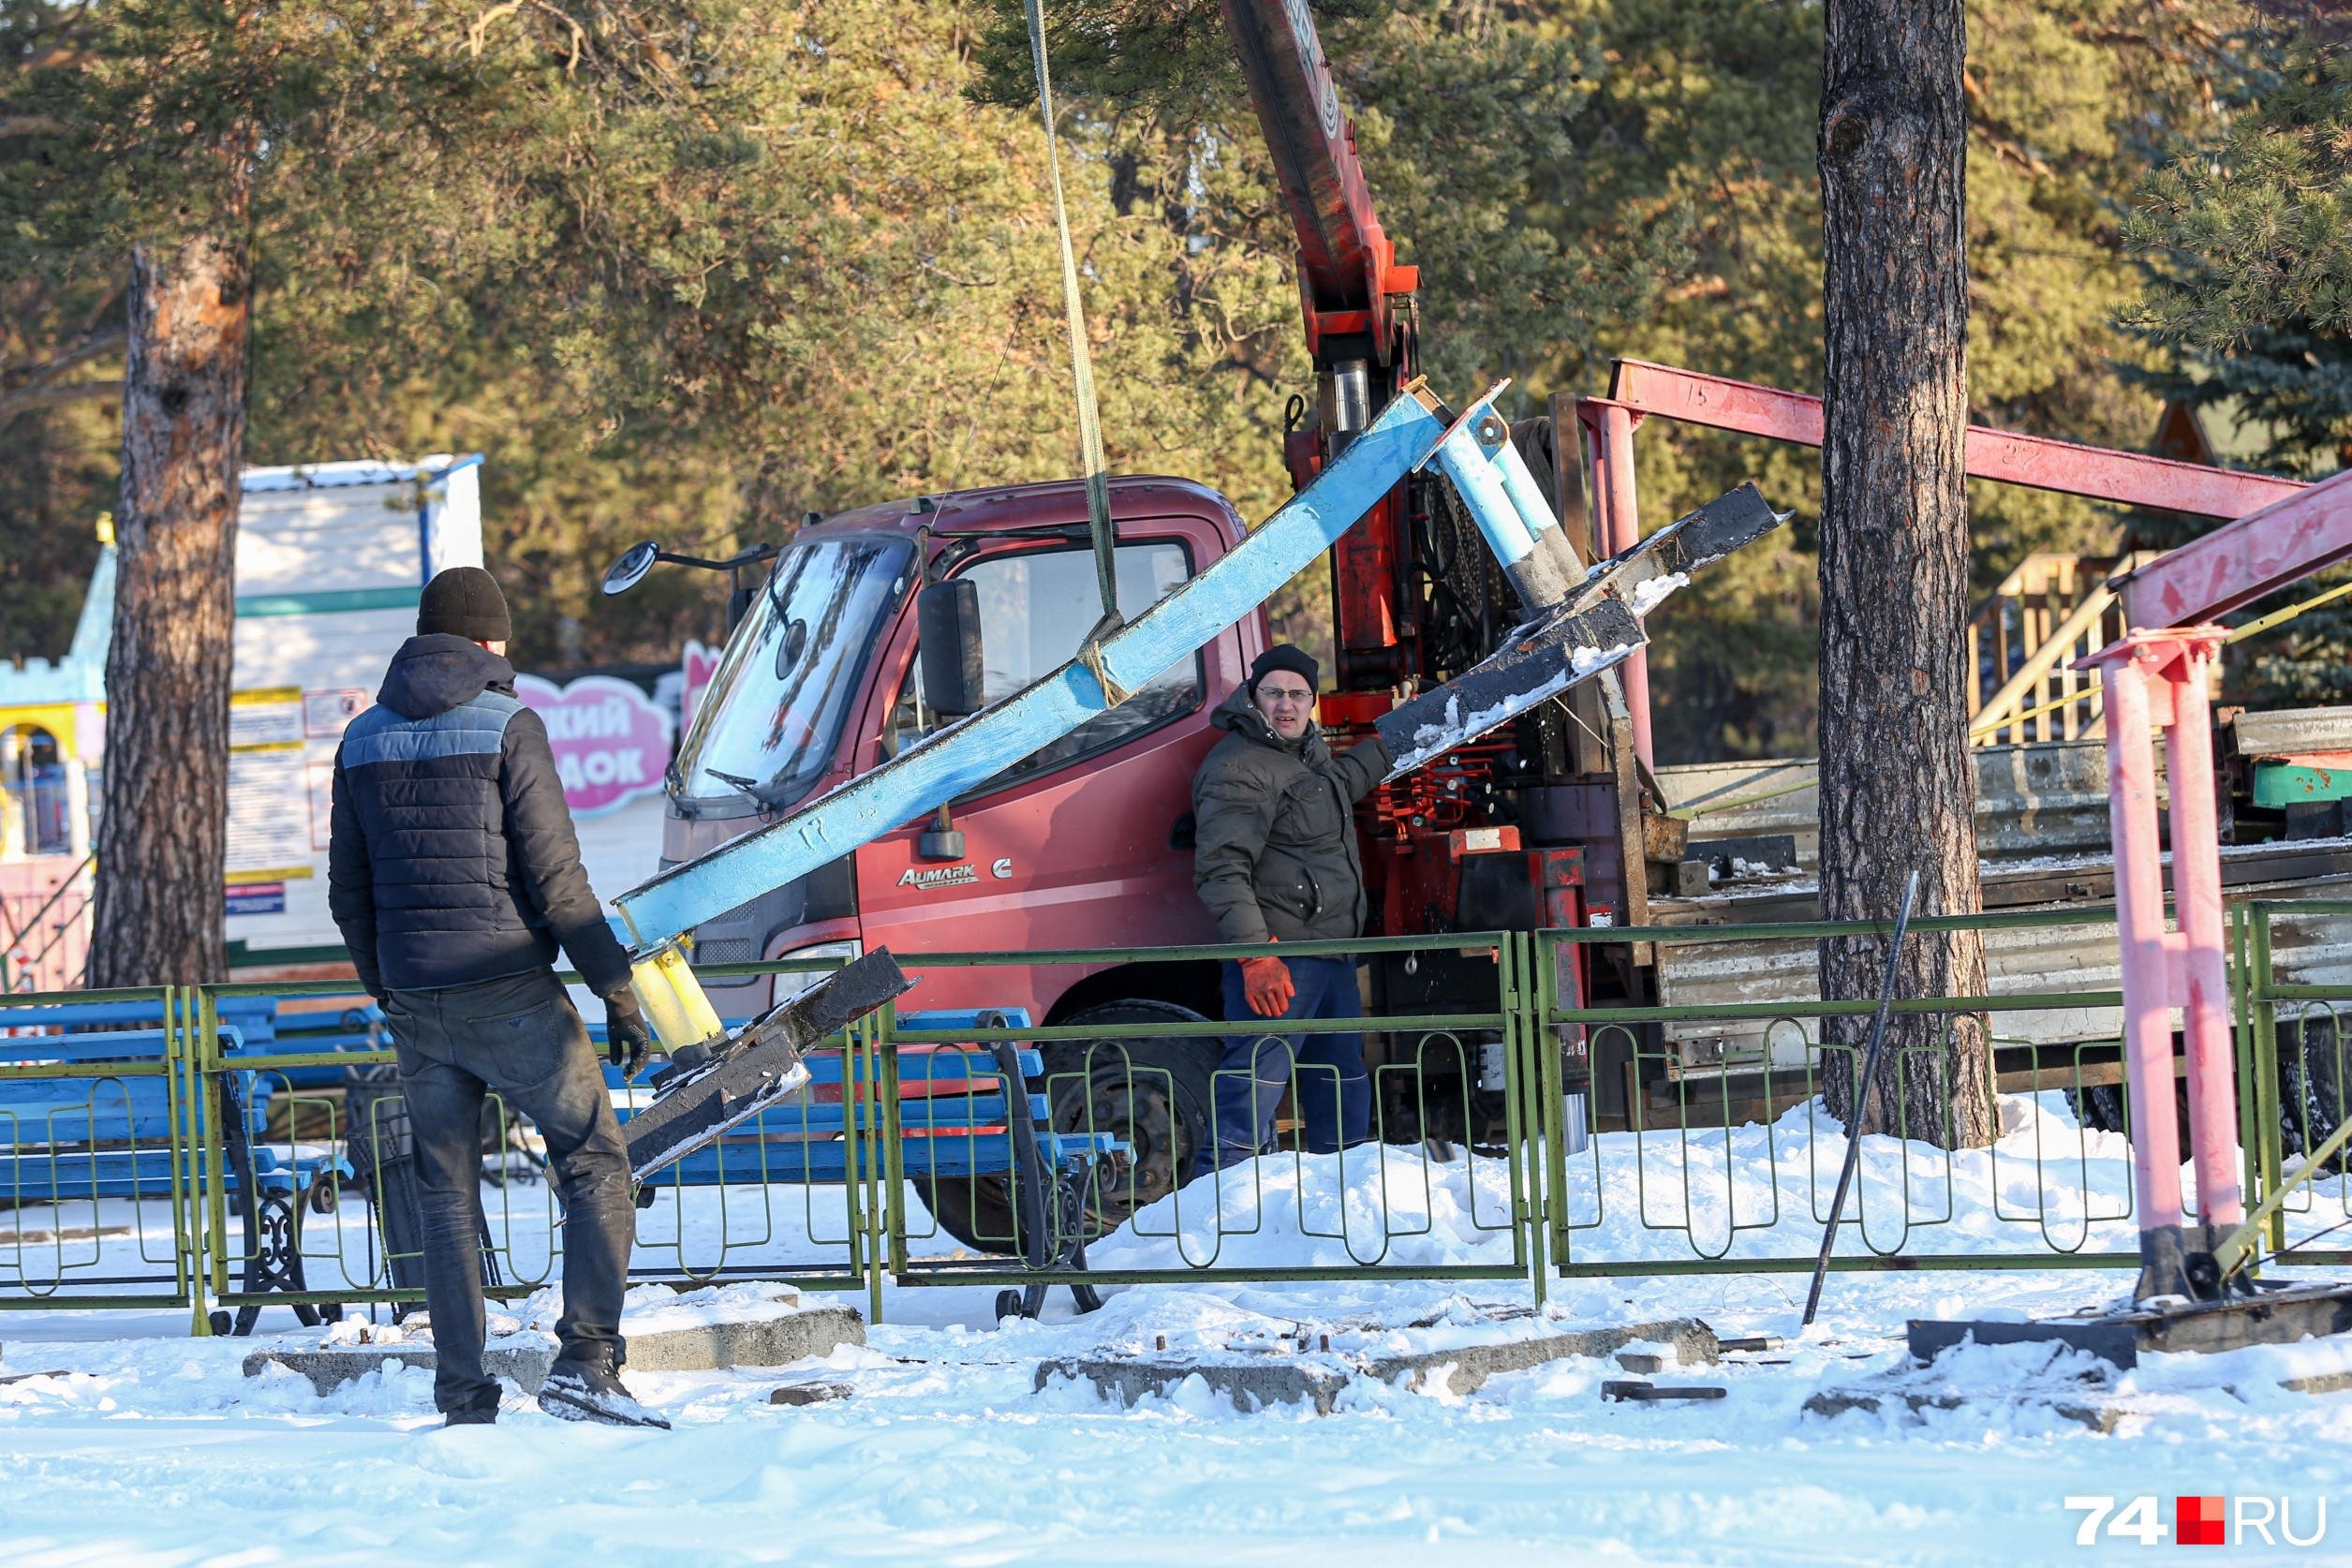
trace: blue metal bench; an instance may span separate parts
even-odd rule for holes
[[[281,1152],[261,1141],[271,1094],[267,1077],[247,1071],[221,1074],[217,1117],[223,1166],[214,1183],[193,1107],[182,1104],[174,1128],[172,1082],[163,1075],[109,1072],[108,1068],[163,1063],[169,1031],[119,1027],[163,1018],[160,1002],[108,1002],[10,1009],[7,1025],[84,1031],[0,1038],[0,1062],[81,1067],[86,1072],[0,1081],[0,1197],[18,1205],[172,1197],[214,1189],[226,1195],[240,1219],[244,1291],[305,1291],[299,1241],[302,1207],[317,1185],[333,1183],[348,1169],[336,1156]],[[226,1008],[219,1030],[224,1058],[241,1054],[244,1041]],[[246,1333],[260,1309],[250,1305],[218,1326]],[[174,1189],[174,1145],[195,1150]],[[320,1321],[316,1308],[299,1306],[305,1323]],[[81,1283],[121,1283],[91,1277]]]
[[[1051,1129],[1048,1098],[1042,1092],[1005,1093],[1007,1080],[1043,1077],[1039,1052],[1004,1045],[904,1045],[895,1051],[896,1107],[888,1119],[872,1095],[857,1091],[867,1058],[837,1048],[808,1053],[812,1081],[804,1092],[744,1123],[718,1142],[652,1174],[637,1191],[640,1207],[652,1204],[663,1189],[786,1184],[838,1185],[850,1180],[851,1130],[863,1138],[897,1131],[888,1175],[919,1182],[1004,1176],[1014,1201],[1011,1243],[1037,1267],[1083,1264],[1082,1201],[1096,1161],[1125,1147],[1112,1135],[1058,1133]],[[348,1158],[364,1188],[395,1289],[421,1287],[421,1221],[407,1172],[408,1139],[394,1072],[381,1066],[347,1099]],[[902,1013],[902,1025],[933,1029],[1028,1027],[1026,1011]],[[608,1066],[603,1072],[624,1123],[636,1114],[619,1069]],[[999,1309],[1035,1313],[1044,1289],[1034,1285]],[[496,1250],[484,1235],[484,1284],[499,1284]],[[1087,1310],[1100,1304],[1083,1286],[1076,1294]],[[591,1039],[603,1043],[601,1023],[590,1026]]]
[[[1053,1130],[1048,1097],[1043,1092],[1006,1093],[1009,1084],[1044,1076],[1043,1058],[1035,1049],[1002,1045],[901,1045],[895,1051],[895,1177],[924,1183],[936,1200],[939,1182],[1003,1176],[1012,1193],[1011,1246],[1034,1267],[1084,1267],[1084,1199],[1096,1161],[1125,1147],[1114,1135],[1061,1133]],[[811,1082],[804,1095],[768,1110],[705,1148],[653,1174],[640,1189],[641,1206],[663,1187],[741,1185],[769,1181],[838,1183],[848,1179],[849,1132],[887,1132],[875,1098],[847,1092],[864,1059],[848,1050],[810,1052]],[[1028,1028],[1031,1021],[1025,1009],[906,1012],[896,1015],[901,1027],[938,1030]],[[1041,1283],[999,1295],[999,1315],[1036,1316],[1046,1288]],[[1082,1311],[1101,1305],[1090,1287],[1072,1287]],[[607,1084],[621,1086],[617,1070],[607,1069]]]

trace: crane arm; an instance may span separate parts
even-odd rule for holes
[[[1385,367],[1396,357],[1396,320],[1390,302],[1417,288],[1417,268],[1394,263],[1395,248],[1377,221],[1361,163],[1306,0],[1220,0],[1298,240],[1297,268],[1309,352],[1321,364],[1325,338],[1362,335],[1370,339],[1371,358]]]

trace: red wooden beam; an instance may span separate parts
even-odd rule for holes
[[[2240,519],[2310,489],[2297,481],[1971,425],[1967,436],[1966,470],[1969,476],[2127,505],[2226,519]],[[1822,403],[1815,397],[1634,360],[1615,361],[1610,399],[1643,413],[1818,448],[1823,435]],[[2136,614],[2132,624],[2168,625],[2174,621],[2142,623]]]
[[[2342,473],[2305,488],[2176,549],[2118,581],[2131,627],[2154,629],[2198,624],[2258,599],[2328,566],[2352,556],[2352,473]]]

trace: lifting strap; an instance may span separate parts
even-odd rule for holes
[[[1117,604],[1107,474],[1078,275],[1060,175],[1041,0],[1026,0],[1025,7],[1045,140],[1059,250],[1081,448],[1102,614],[1077,656],[1097,677],[1108,704],[1116,706],[1128,693],[1102,676],[1099,642],[1124,625]]]

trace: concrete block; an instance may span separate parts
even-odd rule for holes
[[[1312,1404],[1319,1414],[1330,1413],[1339,1393],[1352,1379],[1344,1368],[1327,1363],[1269,1357],[1250,1361],[1207,1361],[1155,1355],[1147,1358],[1067,1358],[1041,1363],[1032,1386],[1041,1392],[1057,1374],[1090,1382],[1100,1395],[1130,1407],[1147,1395],[1168,1396],[1191,1376],[1199,1375],[1210,1389],[1245,1413],[1278,1405]]]
[[[1493,1376],[1572,1357],[1604,1357],[1633,1342],[1664,1343],[1672,1347],[1678,1366],[1711,1365],[1721,1358],[1714,1331],[1700,1320],[1682,1318],[1613,1327],[1580,1330],[1536,1339],[1498,1342],[1373,1360],[1367,1370],[1381,1382],[1393,1383],[1400,1376],[1410,1377],[1406,1386],[1417,1392],[1430,1387],[1433,1377],[1443,1375],[1442,1389],[1457,1396],[1472,1393]]]
[[[1139,1357],[1074,1357],[1043,1362],[1032,1385],[1041,1392],[1054,1375],[1086,1379],[1104,1397],[1130,1406],[1147,1394],[1164,1396],[1194,1373],[1242,1411],[1311,1401],[1319,1413],[1329,1413],[1339,1392],[1357,1375],[1416,1391],[1445,1391],[1460,1397],[1474,1391],[1494,1376],[1571,1357],[1605,1357],[1631,1341],[1671,1344],[1680,1366],[1709,1364],[1719,1360],[1716,1337],[1702,1321],[1683,1318],[1376,1358],[1342,1356],[1233,1358],[1155,1354]]]
[[[673,1371],[715,1369],[723,1368],[779,1366],[809,1356],[824,1357],[841,1344],[862,1345],[866,1341],[863,1319],[854,1308],[826,1307],[759,1320],[713,1324],[651,1334],[628,1334],[628,1371]]]
[[[244,1374],[256,1377],[274,1362],[303,1374],[321,1397],[382,1368],[389,1361],[431,1371],[436,1368],[436,1357],[429,1345],[351,1346],[315,1350],[272,1349],[254,1352],[243,1363]],[[484,1369],[492,1376],[513,1380],[526,1395],[535,1395],[552,1368],[557,1349],[552,1342],[494,1345],[484,1349]]]
[[[1809,1397],[1802,1408],[1806,1413],[1828,1419],[1855,1410],[1876,1414],[1896,1414],[1904,1425],[1919,1425],[1928,1411],[1957,1411],[1973,1404],[2040,1409],[2102,1434],[2110,1434],[2127,1411],[2120,1404],[2093,1398],[2023,1395],[2019,1396],[1967,1395],[1947,1391],[1848,1388],[1825,1390]]]
[[[706,1324],[653,1333],[629,1335],[626,1371],[707,1370],[737,1366],[777,1366],[810,1356],[825,1356],[840,1344],[865,1344],[865,1324],[854,1308],[824,1308],[766,1319]],[[257,1376],[273,1361],[304,1374],[321,1396],[380,1368],[388,1359],[429,1370],[438,1364],[429,1343],[314,1349],[270,1349],[254,1352],[243,1362],[245,1376]],[[494,1343],[485,1349],[484,1368],[492,1376],[512,1379],[526,1395],[535,1395],[553,1366],[558,1347],[535,1337],[510,1345]]]
[[[2352,1390],[2352,1372],[2335,1372],[2284,1379],[2278,1386],[2288,1391],[2315,1395],[2329,1394]]]

